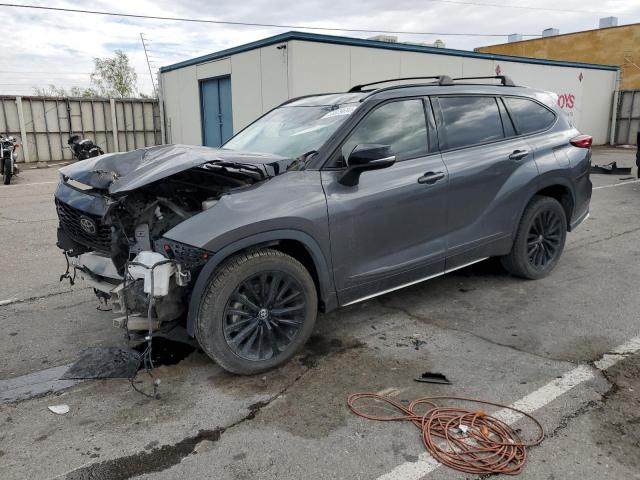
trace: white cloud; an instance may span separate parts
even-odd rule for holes
[[[169,0],[107,1],[96,0],[79,2],[57,1],[40,3],[44,5],[162,16],[173,16],[238,21],[347,28],[472,33],[515,33],[538,34],[546,27],[558,27],[562,33],[597,28],[599,17],[610,15],[618,16],[621,24],[640,22],[640,4],[625,0],[569,0],[562,2],[551,0],[521,0],[515,4],[567,10],[571,12],[514,9],[410,0],[370,0],[366,3],[331,0],[311,0],[303,2],[276,0],[231,1],[185,0],[178,3]],[[50,83],[62,86],[88,86],[94,58],[108,56],[118,47],[128,53],[137,71],[140,92],[151,93],[151,83],[139,35],[142,31],[148,39],[154,68],[291,30],[287,28],[247,27],[137,19],[0,7],[3,20],[3,67],[0,71],[0,94],[30,94],[33,86],[44,86]],[[441,37],[450,48],[471,49],[478,46],[504,42],[504,38],[399,35],[401,40],[431,42]],[[374,34],[326,31],[320,33],[364,37]],[[509,3],[509,0],[465,0],[477,3]]]

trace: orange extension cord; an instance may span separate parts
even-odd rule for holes
[[[420,398],[413,401],[406,406],[389,398],[373,393],[355,393],[350,395],[347,402],[349,407],[355,414],[368,419],[383,421],[410,421],[421,430],[423,443],[432,456],[442,464],[459,471],[474,474],[501,474],[516,475],[521,472],[526,461],[526,448],[540,444],[544,437],[544,430],[539,421],[523,411],[507,406],[486,401],[462,397],[441,396]],[[439,406],[433,401],[448,400],[469,402],[510,409],[532,420],[539,431],[539,435],[535,441],[526,442],[506,423],[481,411],[475,411],[459,407]],[[403,414],[387,416],[368,414],[354,406],[357,402],[366,399],[371,399],[388,404],[399,410]],[[425,404],[429,409],[424,413],[417,413],[415,408]]]

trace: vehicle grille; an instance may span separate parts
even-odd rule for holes
[[[79,243],[90,248],[104,252],[110,252],[111,242],[111,231],[109,226],[102,224],[99,216],[89,214],[73,207],[56,199],[56,207],[61,226],[66,233],[74,240]],[[83,229],[80,221],[84,218],[91,220],[95,226],[95,232],[91,232],[91,228],[87,229]]]

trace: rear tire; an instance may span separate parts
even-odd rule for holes
[[[528,279],[539,279],[548,275],[556,265],[562,253],[566,239],[567,227],[567,221],[566,214],[561,204],[553,198],[542,196],[535,196],[526,207],[522,217],[516,234],[511,252],[507,255],[501,258],[503,266],[513,275]]]
[[[317,294],[313,279],[304,266],[294,258],[274,249],[263,249],[237,255],[226,261],[212,276],[202,296],[196,320],[196,337],[204,351],[223,368],[232,373],[244,375],[256,374],[273,368],[286,362],[305,344],[312,332],[317,314]]]
[[[12,175],[11,166],[11,162],[6,160],[5,159],[3,166],[3,184],[5,185],[9,185],[11,180]]]

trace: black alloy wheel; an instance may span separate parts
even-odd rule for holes
[[[302,286],[293,276],[281,271],[263,271],[244,280],[236,288],[227,303],[224,313],[224,336],[229,347],[235,354],[244,359],[254,361],[263,361],[276,357],[292,343],[303,325],[307,306],[307,302]]]
[[[195,335],[204,351],[224,369],[235,374],[249,375],[263,372],[283,364],[299,351],[312,333],[318,313],[318,295],[314,281],[309,271],[301,262],[286,253],[269,248],[236,254],[223,263],[211,276],[208,284],[201,296],[195,324]]]
[[[564,247],[567,231],[567,214],[564,208],[555,198],[544,196],[535,196],[526,207],[522,216],[516,232],[511,251],[501,258],[502,264],[511,274],[528,279],[541,279],[550,273],[558,262]]]
[[[527,253],[530,264],[536,269],[543,269],[554,261],[560,249],[562,238],[563,223],[557,212],[551,209],[547,209],[539,212],[534,218],[527,236]]]

